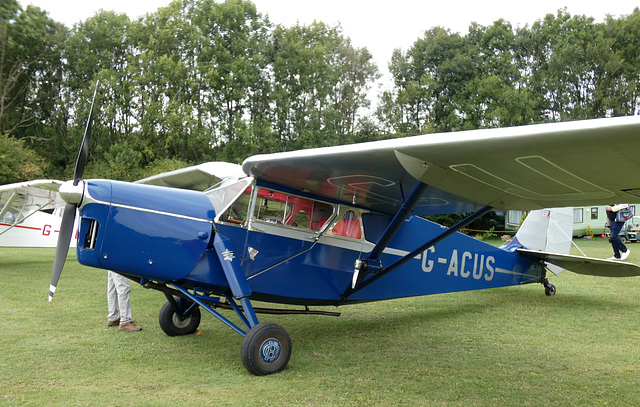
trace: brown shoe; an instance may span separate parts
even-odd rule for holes
[[[143,329],[132,321],[119,325],[119,330],[124,331],[133,332],[142,330]]]
[[[108,327],[112,327],[119,326],[120,322],[119,318],[118,320],[112,321],[108,321],[107,326]]]

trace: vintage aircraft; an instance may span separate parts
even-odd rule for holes
[[[65,203],[59,196],[57,190],[62,181],[50,180],[36,180],[27,182],[0,185],[0,247],[56,247],[62,215],[60,208]],[[75,248],[75,240],[70,243]],[[73,229],[77,234],[77,227]]]
[[[159,314],[160,327],[170,336],[195,333],[204,309],[243,337],[240,357],[248,371],[258,376],[283,371],[290,359],[292,347],[288,332],[278,324],[258,321],[257,313],[279,311],[254,309],[252,300],[303,306],[299,313],[313,313],[308,306],[335,306],[404,297],[536,283],[542,283],[548,296],[556,292],[547,279],[547,262],[579,273],[614,276],[638,276],[640,270],[635,264],[571,256],[547,251],[523,235],[502,249],[457,232],[466,225],[494,208],[533,210],[550,207],[637,201],[640,191],[640,166],[640,117],[625,117],[418,136],[369,143],[254,156],[239,166],[222,163],[187,168],[132,183],[100,179],[82,180],[87,159],[89,131],[85,132],[72,181],[62,184],[58,191],[66,202],[48,298],[52,299],[66,258],[74,218],[78,212],[77,260],[83,265],[116,271],[145,286],[163,292],[167,299]],[[426,220],[419,215],[455,213],[470,214],[450,229]],[[232,308],[241,322],[240,327],[217,311],[221,308]],[[613,171],[592,163],[616,163]],[[538,217],[545,218],[549,212],[537,211]]]

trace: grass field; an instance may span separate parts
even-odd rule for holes
[[[287,370],[269,377],[254,377],[245,370],[240,359],[241,337],[204,312],[199,335],[168,337],[159,328],[156,316],[165,299],[162,294],[133,285],[132,301],[134,318],[145,329],[135,334],[106,327],[106,272],[80,266],[71,254],[52,304],[46,301],[54,252],[50,249],[24,249],[0,248],[0,303],[5,314],[0,319],[0,406],[157,406],[162,405],[281,406],[640,406],[640,279],[591,277],[565,273],[550,279],[557,288],[557,296],[546,297],[541,284],[422,297],[344,307],[340,318],[309,316],[260,316],[284,326],[292,336],[294,351]],[[604,239],[577,242],[588,256],[609,257],[612,251]],[[630,261],[640,262],[640,245],[631,244]]]

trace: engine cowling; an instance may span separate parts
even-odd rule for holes
[[[86,184],[83,200],[80,207],[80,221],[77,250],[79,262],[85,265],[112,270],[160,282],[179,280],[191,272],[200,260],[211,241],[215,212],[209,199],[202,192],[105,180],[89,180]]]

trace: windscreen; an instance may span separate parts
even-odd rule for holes
[[[223,181],[213,188],[205,192],[205,194],[212,203],[216,213],[216,215],[222,214],[242,193],[249,189],[253,179],[251,178],[244,178],[240,179],[228,179]]]

